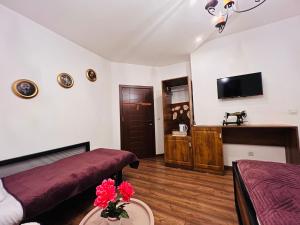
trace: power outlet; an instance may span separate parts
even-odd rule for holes
[[[254,152],[248,152],[248,156],[253,157],[254,156]]]
[[[298,110],[296,109],[289,109],[288,112],[290,115],[298,115]]]

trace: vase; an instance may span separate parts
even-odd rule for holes
[[[107,220],[108,224],[111,225],[121,225],[121,220],[117,218],[108,217]]]

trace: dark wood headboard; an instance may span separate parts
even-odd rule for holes
[[[85,143],[81,143],[73,145],[55,149],[37,153],[23,156],[6,160],[0,161],[0,178],[3,177],[19,172],[33,168],[39,166],[45,165],[67,157],[85,152],[91,151],[90,150],[90,142],[83,142]]]

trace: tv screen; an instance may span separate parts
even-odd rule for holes
[[[262,78],[261,73],[253,73],[251,74],[222,78],[217,80],[218,96],[219,99],[227,98],[240,97],[252,96],[259,95],[263,95]]]

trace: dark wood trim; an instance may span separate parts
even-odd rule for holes
[[[122,104],[122,98],[123,100],[122,93],[122,87],[125,87],[125,85],[119,85],[119,111],[120,127],[120,140],[121,150],[124,149],[124,144],[123,131],[124,133],[122,123],[123,119]]]
[[[154,90],[153,86],[149,86],[133,85],[126,85],[120,84],[119,87],[119,106],[120,124],[120,139],[121,149],[125,149],[124,144],[123,138],[124,139],[123,135],[122,122],[122,106],[121,108],[122,102],[122,88],[126,87],[129,88],[138,88],[142,89],[147,88],[152,90],[153,111],[153,120],[154,138],[154,153],[153,157],[155,156],[156,152],[156,130],[155,128],[156,124],[155,111],[155,107],[154,102],[155,104],[154,97]]]
[[[171,134],[173,129],[174,129],[173,125],[174,121],[170,119],[171,107],[172,103],[171,105],[170,93],[167,89],[171,87],[182,86],[187,86],[188,88],[189,101],[185,103],[188,104],[190,108],[190,113],[191,117],[189,119],[189,127],[188,131],[190,134],[191,130],[191,126],[193,125],[193,109],[191,100],[192,100],[191,84],[191,80],[189,76],[181,76],[183,77],[178,77],[165,80],[161,80],[162,98],[163,118],[163,125],[164,135],[166,135]]]
[[[191,136],[192,129],[191,129],[194,122],[193,118],[194,113],[193,108],[193,99],[191,75],[187,76],[177,77],[161,81],[162,97],[163,119],[164,141],[165,162],[167,166],[173,167],[177,167],[187,169],[193,169],[193,152],[191,144],[192,142],[191,138],[185,137],[175,137],[171,135],[174,130],[178,130],[178,125],[181,123],[188,125],[187,135]],[[172,103],[172,87],[184,86],[187,90],[188,98],[183,102]],[[176,112],[176,107],[181,108],[185,105],[189,105],[189,116],[185,110],[184,113]],[[179,115],[182,114],[181,118],[173,120],[173,116],[175,112]]]
[[[233,169],[233,167],[231,166],[224,165],[224,170],[232,171]]]
[[[142,89],[147,88],[151,88],[153,91],[153,86],[149,86],[135,85],[124,85],[120,84],[119,87],[120,88],[124,87],[127,88],[125,87],[130,88],[141,88]]]
[[[256,213],[249,195],[242,179],[237,166],[237,162],[233,162],[232,167],[233,165],[233,173],[234,189],[235,201],[236,211],[238,216],[239,222],[240,225],[259,225],[258,221],[257,220]]]
[[[190,109],[191,115],[190,122],[191,122],[190,126],[193,127],[191,126],[195,125],[195,121],[194,114],[195,116],[194,109],[194,105],[193,90],[193,84],[191,76],[188,76],[189,88],[190,104]]]
[[[119,87],[119,106],[120,124],[120,137],[121,149],[125,149],[124,148],[123,142],[124,144],[123,138],[122,121],[122,106],[121,108],[122,103],[121,98],[122,100],[122,88],[126,87],[129,88],[148,88],[152,90],[153,96],[153,105],[154,103],[154,91],[153,86],[149,86],[131,85],[124,85],[120,84]],[[155,112],[154,113],[154,119],[153,123],[154,129],[155,131]],[[155,151],[156,153],[156,149],[155,147]],[[156,148],[156,143],[155,146]],[[153,110],[155,111],[155,109]],[[154,108],[154,105],[153,106]]]
[[[156,157],[164,157],[164,153],[160,154],[156,154]]]
[[[263,125],[261,126],[226,126],[222,127],[223,143],[234,144],[264,145],[265,146],[284,146],[286,155],[286,162],[294,164],[300,164],[300,151],[299,146],[298,127],[294,126],[287,126],[273,125],[269,126]]]
[[[67,146],[55,149],[32,154],[19,157],[14,158],[1,161],[0,162],[0,166],[6,165],[23,161],[31,159],[40,157],[51,154],[65,151],[71,149],[81,147],[85,147],[85,151],[87,152],[90,151],[90,142],[82,142],[84,143],[74,144],[76,145]]]
[[[185,79],[189,77],[185,75],[183,76],[177,77],[173,76],[175,77],[173,78],[162,80],[162,82],[169,82],[173,83],[174,79],[175,80]],[[179,86],[177,84],[174,86]]]

